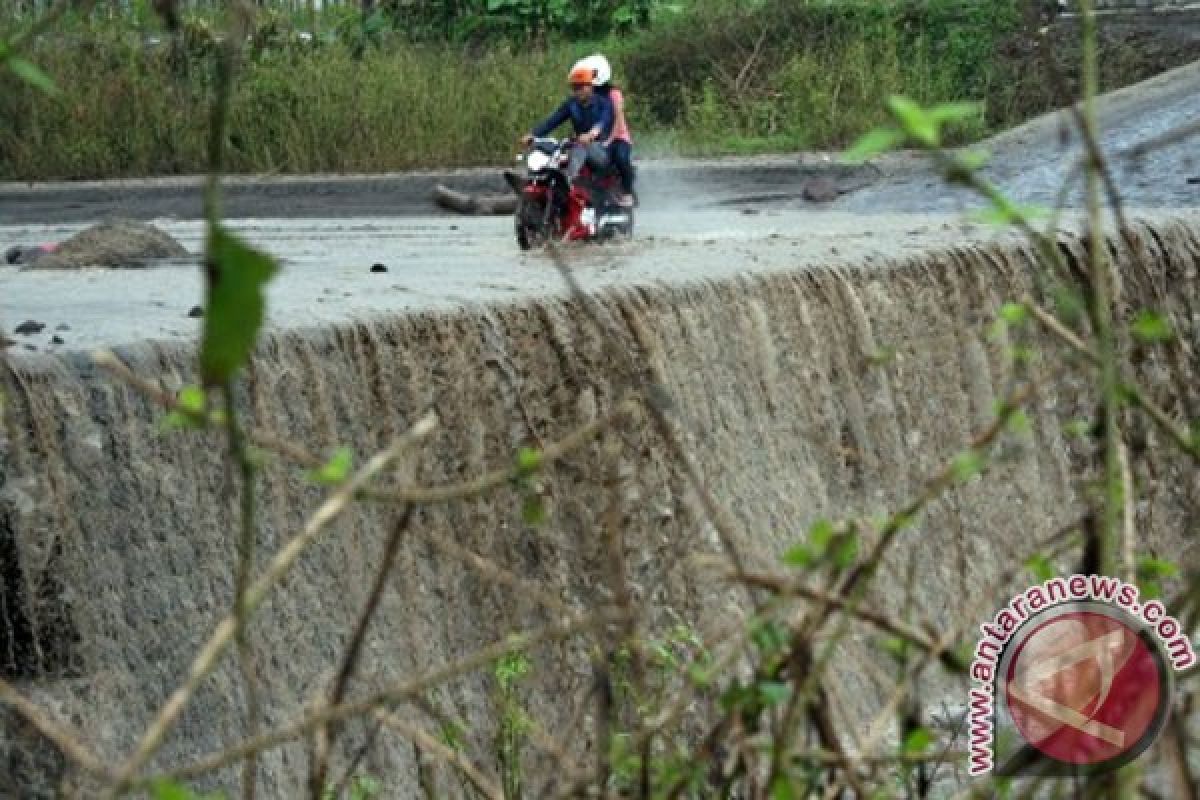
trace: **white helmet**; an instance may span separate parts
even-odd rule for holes
[[[595,74],[593,81],[593,86],[601,86],[610,82],[612,77],[612,69],[610,63],[604,55],[600,54],[594,54],[578,62],[581,65],[594,70]]]

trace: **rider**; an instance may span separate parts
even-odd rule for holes
[[[632,140],[624,112],[624,99],[622,91],[611,83],[612,71],[611,65],[603,54],[596,54],[584,59],[584,63],[597,71],[593,83],[596,92],[608,97],[613,106],[614,120],[613,133],[609,140],[604,143],[610,157],[620,176],[623,195],[617,201],[621,206],[632,206],[634,202],[633,195],[634,173],[632,165]]]
[[[568,165],[568,174],[572,179],[576,177],[586,159],[593,170],[602,170],[608,167],[610,160],[608,151],[604,145],[612,136],[614,123],[613,106],[608,97],[593,88],[597,70],[582,60],[573,66],[567,76],[573,93],[546,119],[521,138],[521,144],[527,148],[535,137],[544,137],[569,119],[574,129],[577,141],[582,147],[572,148]]]

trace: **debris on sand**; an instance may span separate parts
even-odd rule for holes
[[[188,317],[193,318],[202,318],[204,315],[204,311],[202,307],[198,305],[192,307],[188,313]]]
[[[372,273],[384,273],[388,272],[387,266],[381,263],[376,263],[371,266],[370,271]]]
[[[15,333],[22,335],[31,335],[39,333],[45,328],[45,324],[34,320],[26,320],[18,325],[14,330]]]
[[[186,258],[190,254],[174,238],[152,225],[134,220],[112,219],[87,228],[59,244],[52,252],[42,255],[28,265],[31,269],[77,269],[87,267],[140,268],[155,260],[173,258]]]
[[[7,249],[5,253],[5,264],[22,266],[32,263],[42,256],[52,252],[57,248],[53,243],[33,246],[14,246]]]
[[[506,215],[515,213],[518,197],[511,193],[473,195],[451,189],[439,183],[433,190],[433,199],[436,204],[446,209],[469,215]]]
[[[803,196],[805,200],[815,203],[826,203],[836,201],[842,192],[838,184],[831,178],[824,176],[818,176],[808,181],[803,188]]]

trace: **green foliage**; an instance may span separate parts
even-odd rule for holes
[[[1028,310],[1024,304],[1010,302],[1004,304],[1000,310],[1000,317],[1010,326],[1019,326],[1024,324],[1028,319]]]
[[[1145,556],[1138,559],[1136,567],[1136,577],[1140,595],[1147,600],[1162,597],[1162,580],[1176,577],[1180,573],[1177,565],[1169,561],[1149,556]]]
[[[315,482],[326,485],[337,485],[342,483],[349,477],[353,462],[353,453],[351,449],[343,446],[338,448],[328,462],[316,469],[309,472],[309,478]]]
[[[206,268],[209,272],[210,293],[201,345],[201,368],[206,384],[219,385],[230,379],[250,355],[265,314],[264,286],[276,272],[277,266],[272,258],[248,246],[217,223],[209,228]]]
[[[497,661],[493,668],[493,673],[498,689],[495,696],[499,722],[495,743],[497,760],[499,764],[505,798],[516,798],[521,796],[522,778],[521,751],[531,723],[520,701],[518,686],[532,670],[532,664],[526,655],[520,652],[512,652]]]
[[[166,431],[181,429],[201,429],[207,426],[210,416],[207,410],[207,398],[203,388],[196,386],[185,386],[179,392],[176,398],[176,407],[164,417],[159,429]]]
[[[1137,314],[1131,326],[1131,331],[1135,338],[1141,342],[1148,344],[1155,344],[1169,341],[1175,337],[1169,320],[1160,313],[1144,309]]]
[[[1035,579],[1040,582],[1044,582],[1053,578],[1056,574],[1056,570],[1053,564],[1045,554],[1039,553],[1035,553],[1026,560],[1025,565]]]
[[[516,458],[516,469],[518,477],[528,476],[541,469],[542,465],[542,452],[529,448],[521,448],[518,452]]]
[[[984,468],[985,462],[983,455],[976,450],[972,449],[958,454],[953,461],[951,467],[955,480],[960,483],[966,483],[980,474]]]
[[[375,26],[386,25],[416,40],[459,40],[504,37],[520,40],[534,39],[553,34],[571,37],[594,37],[616,32],[627,33],[635,28],[648,24],[657,11],[671,10],[671,5],[654,0],[592,0],[583,4],[572,0],[427,0],[421,3],[389,3],[381,8]]]
[[[934,735],[926,728],[920,727],[908,732],[901,746],[901,750],[904,755],[911,756],[920,755],[926,753],[934,743]]]
[[[153,800],[225,800],[225,795],[220,793],[206,794],[201,795],[189,788],[175,781],[163,779],[153,782],[150,788],[150,793]]]
[[[348,786],[349,792],[348,796],[349,800],[372,800],[382,796],[383,784],[379,779],[369,775],[357,774],[350,782]],[[326,787],[322,793],[322,800],[341,800],[335,793],[336,787],[331,785]]]
[[[858,533],[851,529],[838,527],[828,520],[820,519],[810,527],[806,540],[789,547],[781,557],[782,562],[787,565],[803,569],[811,569],[825,563],[833,564],[837,569],[845,569],[853,564],[858,554]]]

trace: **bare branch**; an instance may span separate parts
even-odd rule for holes
[[[422,418],[392,446],[375,456],[344,485],[332,494],[310,519],[302,532],[289,541],[270,563],[265,572],[246,592],[245,609],[251,614],[300,556],[324,530],[349,504],[360,489],[398,458],[432,433],[436,426],[436,417],[431,413]],[[172,694],[144,735],[137,748],[117,773],[113,795],[129,788],[132,778],[157,750],[201,683],[216,667],[238,629],[237,616],[232,614],[225,617],[196,657],[185,682]]]

